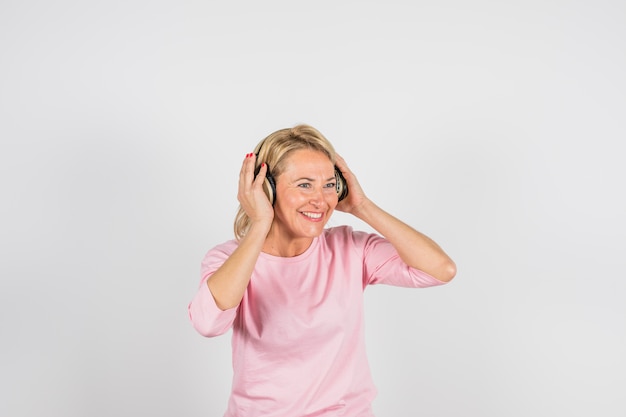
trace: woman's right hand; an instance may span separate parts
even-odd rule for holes
[[[240,303],[250,281],[258,257],[262,250],[267,234],[271,227],[274,215],[273,207],[263,189],[263,185],[268,167],[263,165],[255,179],[254,173],[256,158],[255,154],[247,154],[241,168],[239,181],[238,198],[242,208],[251,220],[250,228],[244,237],[240,240],[236,249],[214,273],[208,277],[207,282],[208,287],[218,308],[224,310],[234,308]]]
[[[273,207],[263,189],[263,185],[267,171],[267,164],[263,163],[258,174],[254,176],[256,157],[255,153],[248,153],[244,159],[240,173],[238,194],[237,198],[243,209],[251,220],[251,226],[256,224],[263,225],[269,230],[273,220],[274,214]]]

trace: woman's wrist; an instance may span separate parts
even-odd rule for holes
[[[245,236],[256,237],[264,241],[271,228],[272,223],[271,219],[270,221],[258,220],[260,221],[252,221],[248,230]]]
[[[353,215],[366,223],[370,223],[370,221],[377,210],[380,210],[378,206],[370,200],[366,198],[359,205],[355,206],[351,213]]]

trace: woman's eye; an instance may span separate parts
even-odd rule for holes
[[[303,184],[299,184],[298,187],[303,188],[310,188],[310,184],[308,183],[301,183]]]
[[[328,183],[327,185],[326,183],[326,188],[334,188],[332,189],[336,188],[336,183]]]

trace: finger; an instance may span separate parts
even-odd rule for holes
[[[348,196],[352,196],[353,197],[358,194],[363,194],[363,191],[361,187],[355,174],[351,171],[343,157],[336,153],[336,167],[340,170],[346,181],[350,192]]]
[[[350,170],[345,160],[338,154],[336,154],[336,165],[340,170],[342,173],[349,172],[350,172]]]
[[[249,163],[251,159],[251,153],[247,153],[242,163],[241,169],[240,171],[240,175],[244,175],[248,170],[249,168]]]
[[[241,190],[247,189],[249,185],[251,185],[253,181],[254,169],[254,154],[248,153],[244,159],[240,172],[239,182],[239,186]]]
[[[262,163],[258,173],[255,179],[254,180],[254,185],[260,187],[261,187],[266,177],[268,169],[268,167],[266,163]]]

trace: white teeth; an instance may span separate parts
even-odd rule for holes
[[[322,214],[320,213],[303,212],[301,213],[308,217],[314,219],[318,219],[322,217]]]

